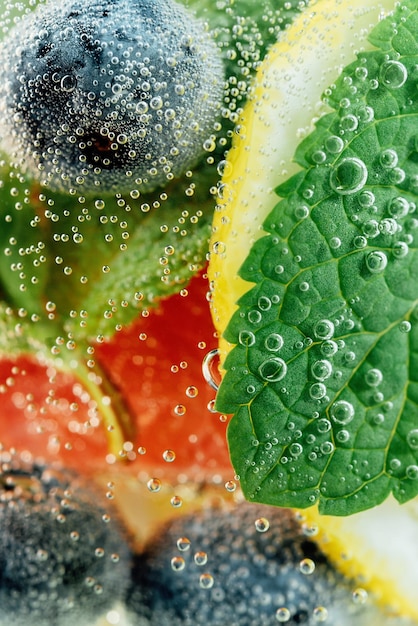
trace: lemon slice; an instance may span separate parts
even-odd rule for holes
[[[262,223],[279,199],[273,190],[299,168],[292,160],[297,144],[312,128],[317,117],[326,110],[320,100],[323,92],[334,81],[342,67],[355,60],[356,52],[372,48],[367,41],[368,32],[375,23],[394,8],[394,0],[378,2],[363,0],[319,0],[310,5],[296,20],[272,49],[258,71],[249,99],[239,124],[236,137],[228,156],[226,170],[220,186],[220,196],[214,218],[209,270],[212,292],[211,304],[214,323],[221,336],[237,306],[236,302],[252,285],[238,277],[238,271],[254,241],[263,234]],[[418,620],[418,503],[399,506],[393,499],[380,506],[348,518],[320,517],[315,509],[302,512],[308,522],[318,524],[319,530],[318,541],[331,560],[343,573],[360,581],[387,610]],[[230,348],[225,339],[220,339],[221,358],[224,359]]]

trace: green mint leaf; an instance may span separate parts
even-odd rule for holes
[[[267,235],[255,243],[240,273],[244,279],[255,284],[242,298],[224,336],[235,345],[225,361],[226,374],[218,392],[217,409],[233,414],[228,433],[232,461],[247,499],[281,506],[304,507],[317,503],[322,514],[348,515],[381,503],[391,492],[401,504],[418,495],[418,238],[417,194],[418,190],[418,100],[416,91],[418,59],[418,13],[415,2],[404,2],[374,29],[369,39],[378,49],[361,53],[324,95],[334,111],[320,119],[314,132],[299,145],[295,159],[304,169],[276,191],[282,198],[264,223]]]

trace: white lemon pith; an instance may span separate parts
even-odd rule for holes
[[[209,271],[212,293],[212,313],[215,325],[221,337],[236,308],[238,299],[252,287],[238,276],[238,271],[246,257],[253,242],[263,234],[262,223],[278,201],[274,189],[299,169],[292,159],[299,141],[311,130],[316,118],[325,110],[319,101],[325,89],[334,82],[342,67],[355,60],[356,51],[371,49],[367,36],[372,26],[395,7],[395,0],[377,2],[362,0],[319,0],[312,3],[295,21],[271,50],[259,69],[248,102],[241,118],[234,143],[228,155],[229,166],[222,181],[219,200],[214,218]],[[364,587],[372,592],[381,605],[418,621],[418,504],[401,505],[391,500],[379,507],[347,518],[320,517],[314,510],[303,513],[308,521],[317,523],[320,529],[318,540],[330,558],[346,575],[364,581]],[[222,362],[231,346],[221,338],[220,347]]]
[[[358,514],[347,517],[325,517],[318,514],[315,508],[301,513],[309,524],[317,524],[318,532],[316,539],[323,550],[340,571],[350,578],[357,579],[361,587],[372,592],[375,600],[390,613],[399,614],[418,620],[418,502],[414,501],[401,506],[391,498],[379,506]]]

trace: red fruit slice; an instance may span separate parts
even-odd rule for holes
[[[185,474],[194,480],[218,473],[232,476],[225,438],[226,417],[210,410],[215,393],[202,376],[202,362],[207,352],[218,345],[206,298],[207,280],[197,275],[182,292],[161,302],[159,307],[140,317],[129,327],[117,333],[109,342],[96,346],[95,358],[113,387],[113,399],[124,404],[134,427],[120,454],[109,452],[105,430],[95,417],[94,404],[80,383],[69,374],[56,373],[43,367],[26,356],[13,361],[0,361],[0,378],[2,407],[0,417],[0,441],[7,447],[25,448],[35,454],[64,461],[67,466],[95,470],[125,458],[127,467],[137,473],[142,470],[158,475]]]
[[[12,361],[6,359],[0,360],[0,443],[6,448],[14,447],[20,450],[29,450],[33,455],[52,460],[63,460],[67,466],[88,468],[94,466],[98,459],[106,457],[107,441],[105,433],[99,425],[95,426],[87,425],[92,415],[92,405],[80,383],[69,374],[57,372],[51,368],[46,368],[29,356],[20,356]]]
[[[194,278],[186,289],[179,294],[162,301],[158,309],[151,311],[147,317],[138,319],[132,326],[114,336],[111,342],[97,346],[96,356],[109,378],[121,392],[130,412],[134,417],[137,430],[134,451],[141,447],[147,450],[140,463],[145,467],[158,467],[162,471],[170,466],[177,471],[187,471],[208,473],[227,469],[230,475],[230,466],[225,440],[225,418],[211,409],[215,394],[202,375],[202,362],[206,354],[218,346],[206,296],[208,288],[206,279],[201,276]],[[165,451],[173,451],[176,459],[172,462],[173,455]]]

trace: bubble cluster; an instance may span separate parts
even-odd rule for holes
[[[128,596],[128,605],[136,619],[148,618],[150,626],[194,624],[213,626],[276,626],[279,622],[295,626],[302,623],[311,626],[328,618],[331,623],[346,626],[354,623],[364,625],[373,623],[375,609],[353,602],[353,585],[334,570],[318,547],[307,535],[302,525],[289,510],[245,503],[230,510],[210,509],[170,522],[158,537],[151,540],[138,560],[134,571],[132,588]],[[268,532],[261,532],[256,528],[261,519],[269,522]],[[183,550],[184,536],[192,544],[193,550]]]
[[[0,456],[0,558],[2,565],[0,596],[2,615],[1,620],[21,626],[30,622],[35,625],[58,623],[70,626],[95,620],[123,596],[129,583],[130,553],[124,532],[107,503],[100,495],[82,484],[77,476],[62,469],[36,462],[27,455],[3,451]],[[104,516],[109,517],[109,523],[104,522]]]
[[[181,5],[174,2],[150,1],[132,4],[126,0],[82,3],[77,0],[69,3],[63,0],[41,5],[18,23],[0,47],[0,58],[4,69],[0,97],[1,124],[0,131],[2,144],[17,164],[51,188],[88,192],[133,189],[149,190],[163,184],[184,171],[201,155],[205,138],[210,135],[219,112],[224,83],[222,63],[217,47],[203,25]]]
[[[218,408],[238,416],[229,442],[245,496],[252,501],[304,507],[317,502],[321,512],[340,515],[346,502],[352,513],[382,501],[368,502],[370,484],[388,464],[385,456],[399,436],[404,443],[415,418],[409,388],[413,375],[406,365],[415,354],[416,286],[411,269],[416,261],[417,134],[413,125],[399,120],[416,114],[415,88],[416,72],[404,42],[391,51],[381,43],[396,28],[391,18],[372,35],[364,50],[355,53],[339,75],[333,75],[324,91],[324,111],[310,128],[310,113],[302,118],[308,126],[297,128],[296,173],[289,161],[285,108],[292,122],[305,93],[306,75],[323,76],[306,53],[304,41],[299,49],[297,28],[288,30],[289,56],[282,55],[279,43],[262,68],[257,94],[248,110],[246,143],[237,142],[235,180],[225,182],[231,186],[231,212],[225,211],[225,225],[215,218],[217,241],[223,241],[226,269],[234,268],[239,275],[229,310],[235,311],[224,335],[236,346],[226,360],[226,373],[218,395]],[[391,491],[403,502],[416,494],[416,452],[408,443],[397,474],[398,482],[380,488],[380,500]],[[229,297],[227,280],[222,284],[222,267],[215,258],[214,265],[224,292],[214,304],[221,311]],[[410,8],[398,6],[396,19],[402,26]],[[238,434],[248,443],[245,454],[235,441]],[[322,32],[319,27],[316,54],[322,54]],[[299,79],[295,68],[301,64],[304,77]],[[389,397],[396,408],[384,409]],[[288,76],[281,73],[290,58]],[[276,121],[278,106],[283,123]],[[331,43],[328,56],[337,51]],[[271,444],[273,430],[277,445]]]

